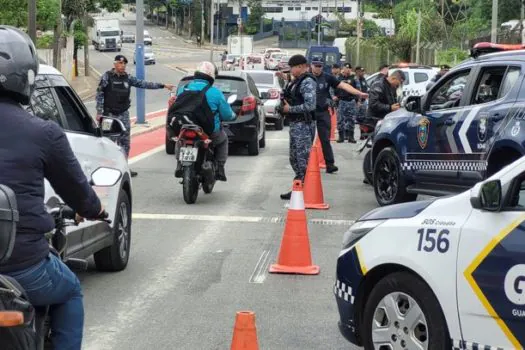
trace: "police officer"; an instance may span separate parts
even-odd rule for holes
[[[341,68],[339,64],[336,63],[332,65],[331,70],[332,75],[338,78],[341,73]]]
[[[291,57],[288,62],[290,67],[291,81],[284,90],[284,96],[282,108],[282,112],[289,122],[290,126],[290,148],[289,153],[290,163],[295,174],[295,179],[303,181],[306,172],[309,155],[313,140],[312,135],[312,119],[316,106],[316,92],[317,84],[314,77],[308,73],[308,64],[306,58],[302,55],[298,54]],[[291,199],[291,191],[281,194],[281,199]]]
[[[130,145],[130,119],[129,115],[131,87],[146,89],[160,89],[165,88],[171,91],[175,85],[170,84],[153,83],[138,79],[134,76],[130,75],[126,72],[126,66],[128,62],[125,56],[121,55],[116,55],[114,62],[114,68],[104,73],[101,78],[99,85],[97,89],[96,100],[97,119],[99,120],[102,115],[114,117],[120,119],[126,127],[125,134],[121,137],[120,142],[127,158],[129,157]],[[137,172],[131,171],[131,176],[136,176]]]
[[[54,229],[55,225],[52,217],[47,213],[44,201],[45,187],[44,179],[48,180],[55,192],[78,213],[76,221],[84,221],[80,216],[90,219],[108,217],[99,199],[90,185],[74,153],[63,130],[55,121],[41,119],[30,114],[22,107],[30,104],[39,68],[39,62],[35,46],[27,34],[13,27],[1,25],[0,30],[0,78],[0,130],[0,183],[12,189],[15,193],[18,210],[18,224],[16,228],[16,239],[10,258],[0,266],[0,273],[15,279],[25,289],[30,303],[38,307],[50,306],[52,342],[55,349],[81,349],[84,319],[84,313],[82,289],[78,278],[59,258],[50,252],[46,234]],[[17,345],[2,343],[0,348],[5,349]],[[34,104],[46,103],[35,99]]]
[[[354,132],[355,124],[354,117],[356,113],[356,105],[355,96],[343,90],[340,89],[335,91],[339,103],[337,119],[337,125],[339,137],[337,141],[339,143],[344,142],[347,138],[350,143],[356,143],[354,136]],[[353,83],[354,76],[352,74],[352,67],[350,63],[345,63],[343,66],[342,73],[339,80],[350,85]]]
[[[358,90],[364,93],[368,93],[369,88],[366,80],[364,76],[365,72],[365,68],[358,66],[355,70],[355,78],[353,79],[352,86]],[[367,106],[367,100],[360,97],[356,97],[356,110],[355,121],[362,121],[365,117]]]
[[[330,97],[330,88],[335,89],[341,89],[350,94],[354,94],[360,97],[356,98],[365,98],[368,96],[361,92],[349,84],[340,81],[331,74],[325,74],[323,71],[324,62],[322,58],[315,57],[312,59],[311,70],[317,82],[315,119],[317,125],[317,129],[323,152],[326,164],[326,169],[327,173],[332,173],[337,171],[338,169],[335,165],[334,157],[330,142],[331,118],[328,109],[331,100]]]

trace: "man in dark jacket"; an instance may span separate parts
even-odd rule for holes
[[[388,113],[398,110],[400,105],[397,101],[395,92],[398,87],[404,83],[404,75],[401,70],[397,70],[388,76],[388,77],[377,80],[373,83],[369,91],[369,102],[367,114],[367,118],[383,119]]]
[[[96,194],[89,184],[72,150],[65,134],[56,122],[35,117],[25,111],[21,105],[29,105],[39,67],[39,63],[34,44],[26,34],[15,28],[1,25],[0,30],[0,76],[6,78],[0,81],[0,184],[6,185],[15,192],[19,215],[14,249],[9,260],[0,266],[0,273],[12,277],[24,288],[32,305],[37,307],[50,306],[52,342],[53,348],[80,350],[82,340],[84,316],[82,291],[78,278],[60,259],[50,252],[45,235],[56,227],[53,218],[47,213],[44,203],[45,188],[43,180],[47,179],[57,194],[76,211],[78,220],[84,220],[77,215],[90,219],[103,218],[106,214]],[[0,348],[9,348],[9,344],[1,344]]]

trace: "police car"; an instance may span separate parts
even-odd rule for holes
[[[405,107],[387,115],[376,130],[370,159],[375,194],[378,204],[384,205],[415,200],[418,194],[424,194],[437,196],[458,193],[491,175],[525,154],[525,133],[521,128],[525,115],[525,89],[523,85],[525,74],[525,52],[520,45],[511,46],[478,43],[472,51],[472,58],[456,66],[445,75],[422,97],[409,96]],[[487,53],[493,51],[503,52]]]
[[[335,284],[333,289],[340,317],[339,324],[340,331],[347,340],[366,349],[521,349],[525,346],[525,156],[470,189],[455,196],[380,207],[364,215],[344,234],[342,249],[338,258]]]

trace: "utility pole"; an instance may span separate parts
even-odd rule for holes
[[[144,0],[136,0],[136,71],[136,75],[138,79],[145,79],[144,54]],[[136,90],[137,106],[137,124],[145,124],[145,90],[140,88]]]
[[[55,30],[54,34],[53,57],[53,65],[57,70],[61,71],[61,38],[63,29],[62,20],[62,11],[61,13],[62,5],[62,1],[58,0],[58,7],[60,10],[56,20]]]
[[[201,0],[201,38],[200,43],[201,47],[204,41],[204,37],[205,29],[204,31],[205,25],[204,7],[204,0]]]
[[[28,3],[28,33],[31,39],[35,45],[36,47],[36,0],[29,0]]]
[[[360,63],[360,47],[362,30],[361,21],[361,0],[357,0],[357,25],[356,27],[357,31],[357,35],[356,56],[356,60],[355,64],[357,67]]]
[[[319,12],[317,21],[318,37],[318,44],[320,47],[321,43],[321,27],[322,9],[322,4],[321,0],[319,0]]]
[[[416,48],[416,64],[419,64],[420,62],[420,41],[421,23],[421,9],[419,9],[418,14],[418,27],[417,31]]]
[[[85,70],[84,75],[87,76],[85,77],[90,76],[89,61],[89,39],[88,16],[86,13],[83,19],[84,23],[84,28],[86,36],[86,41],[84,45],[84,65]]]
[[[521,9],[520,20],[520,34],[521,44],[523,45],[525,44],[524,31],[524,27],[523,23],[525,18],[525,0],[522,0],[520,5]]]
[[[498,0],[492,0],[492,23],[491,38],[491,42],[493,43],[497,43],[497,35],[498,15]]]
[[[215,13],[214,8],[214,0],[210,0],[211,5],[210,8],[210,45],[211,43],[210,50],[210,62],[212,62],[213,64],[214,44],[214,17]]]

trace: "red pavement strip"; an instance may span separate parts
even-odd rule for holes
[[[164,144],[165,140],[166,130],[165,128],[160,128],[153,131],[140,134],[136,136],[132,137],[130,150],[129,159],[149,151],[160,146]]]

